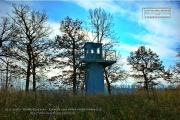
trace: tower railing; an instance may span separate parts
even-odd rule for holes
[[[116,61],[116,51],[114,50],[109,50],[105,49],[104,51],[103,49],[103,56],[104,60],[109,60]]]

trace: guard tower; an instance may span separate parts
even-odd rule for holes
[[[86,68],[85,75],[85,90],[87,95],[91,95],[102,94],[104,93],[104,67],[110,66],[116,62],[115,60],[107,60],[103,58],[103,54],[102,45],[101,43],[97,43],[87,42],[84,46],[84,59],[83,57],[80,61],[81,65],[84,64],[84,65],[82,66]]]

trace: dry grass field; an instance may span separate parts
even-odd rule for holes
[[[135,93],[127,94],[105,95],[89,96],[75,95],[71,95],[54,92],[49,92],[52,94],[48,94],[40,93],[36,94],[32,92],[27,93],[23,92],[11,92],[0,90],[0,119],[3,120],[89,120],[133,120],[180,120],[180,90],[168,90],[164,92],[154,91],[149,92],[149,96],[146,92],[140,91]]]

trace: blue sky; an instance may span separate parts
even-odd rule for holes
[[[63,0],[64,1],[56,0],[47,0],[43,1],[31,0],[26,0],[22,1],[18,0],[0,0],[0,16],[7,16],[6,12],[11,13],[12,3],[19,4],[25,4],[29,5],[33,9],[40,10],[46,10],[48,17],[48,23],[54,30],[51,36],[52,37],[60,33],[59,32],[60,21],[67,16],[68,16],[74,19],[78,19],[84,21],[87,25],[89,24],[88,15],[88,10],[97,8],[101,7],[108,13],[112,14],[114,17],[114,30],[120,38],[120,46],[117,47],[121,52],[123,58],[123,62],[126,64],[127,55],[128,57],[131,51],[137,50],[139,46],[144,45],[150,48],[157,53],[167,69],[170,65],[174,65],[174,61],[177,60],[176,55],[176,49],[180,43],[180,1],[169,2],[145,1],[143,2],[134,0],[125,2],[126,1],[122,1],[116,0],[117,1],[109,0],[102,1],[100,0],[67,0],[69,1]],[[166,19],[160,18],[156,18],[152,19],[142,18],[142,8],[172,8],[172,18],[164,18]],[[125,65],[125,69],[129,67]]]

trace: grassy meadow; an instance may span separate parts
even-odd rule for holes
[[[127,94],[105,95],[90,96],[76,95],[71,95],[54,92],[53,91],[49,94],[40,93],[36,94],[32,92],[27,93],[23,92],[11,92],[0,90],[0,119],[3,120],[89,120],[148,120],[180,120],[180,90],[168,90],[164,92],[152,91],[148,94],[143,91],[139,91],[135,93]]]

